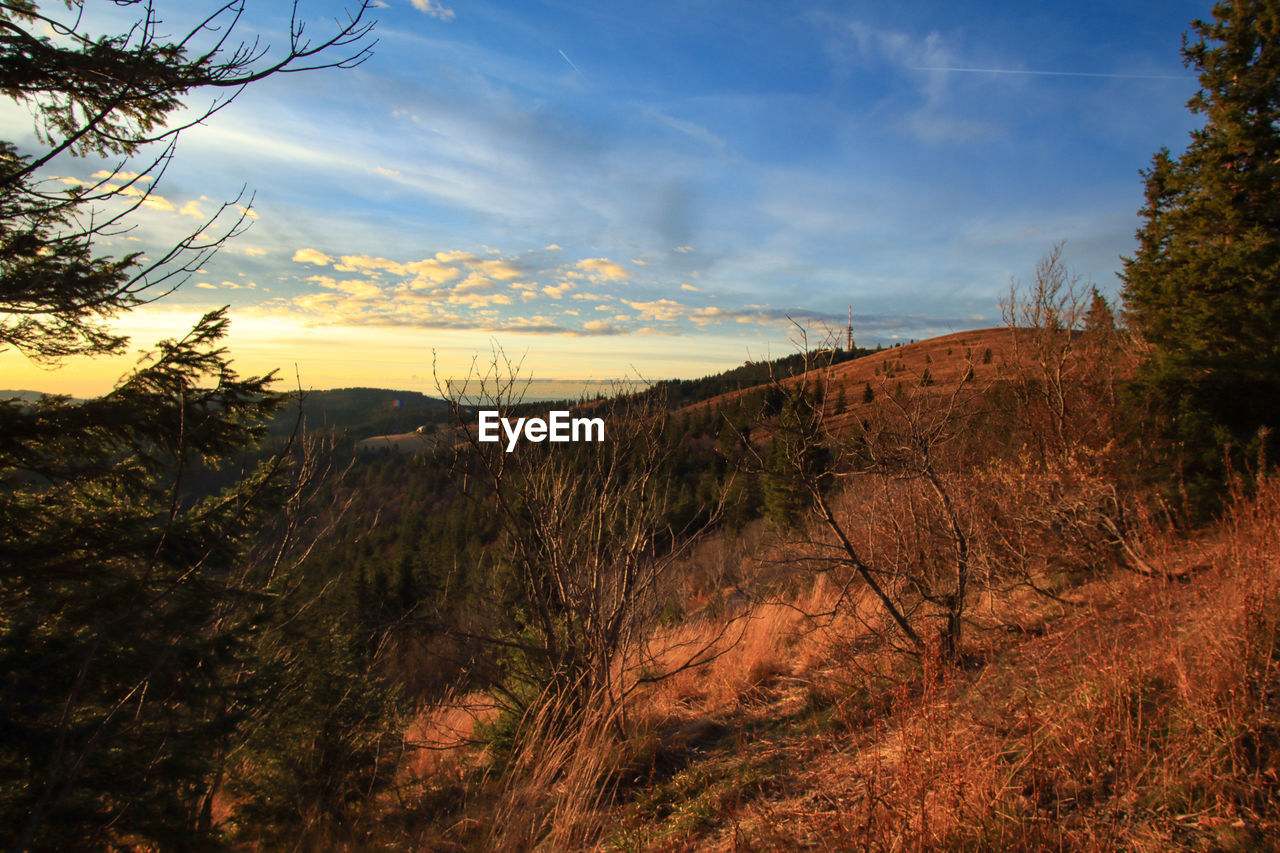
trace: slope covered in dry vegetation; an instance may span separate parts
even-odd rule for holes
[[[714,414],[730,425],[719,440],[743,473],[789,488],[796,514],[704,530],[656,582],[630,641],[613,647],[611,675],[585,694],[550,686],[517,717],[485,693],[461,690],[423,705],[407,733],[396,798],[370,803],[360,822],[382,843],[460,850],[1007,849],[1272,849],[1280,836],[1275,794],[1280,772],[1280,685],[1275,658],[1280,636],[1280,483],[1260,469],[1239,474],[1219,521],[1192,529],[1142,476],[1142,422],[1130,422],[1118,389],[1131,374],[1129,344],[1098,300],[1084,298],[1054,253],[1010,305],[1011,328],[947,336],[788,378],[684,410],[686,421]],[[873,393],[850,406],[848,389],[869,385]]]

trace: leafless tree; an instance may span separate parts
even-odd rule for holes
[[[524,442],[509,452],[505,442],[480,442],[475,409],[493,410],[512,420],[531,411],[522,398],[529,382],[521,376],[521,366],[498,351],[484,370],[474,369],[461,383],[437,383],[454,408],[457,439],[456,471],[478,511],[492,513],[500,532],[494,568],[496,606],[489,623],[470,637],[504,651],[505,676],[495,687],[509,711],[524,716],[541,697],[555,697],[556,708],[576,714],[592,701],[621,702],[639,681],[633,670],[643,658],[646,635],[674,582],[671,571],[704,527],[676,528],[669,519],[676,490],[671,471],[680,446],[666,435],[667,414],[663,400],[649,393],[590,404],[575,414],[605,421],[604,441],[576,443]],[[691,651],[683,665],[693,665],[713,654],[709,646]]]
[[[838,382],[819,347],[797,377],[773,377],[769,382],[777,412],[762,410],[742,442],[762,475],[781,479],[799,491],[808,506],[807,519],[797,526],[797,533],[818,557],[814,562],[819,569],[849,573],[837,610],[859,584],[875,596],[887,618],[915,652],[923,652],[934,644],[921,625],[940,617],[937,647],[946,660],[959,656],[970,577],[969,529],[953,497],[953,485],[939,458],[962,429],[969,411],[973,370],[966,370],[950,387],[926,383],[922,374],[902,393],[883,376],[875,401],[854,411],[855,422],[837,421],[825,390]],[[858,493],[868,502],[849,508],[839,495],[855,487],[871,484]],[[808,353],[806,335],[800,330],[801,347]]]

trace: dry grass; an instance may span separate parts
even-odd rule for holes
[[[682,719],[693,715],[731,711],[749,702],[761,686],[811,668],[826,652],[825,637],[805,614],[829,610],[836,592],[820,582],[799,602],[767,602],[752,605],[740,613],[687,622],[659,633],[650,641],[650,676],[678,669],[694,652],[705,649],[706,664],[682,670],[647,687],[637,699],[639,713],[654,719]]]
[[[645,846],[655,849],[1005,850],[1010,849],[1122,850],[1260,850],[1280,847],[1280,810],[1277,805],[1280,716],[1276,653],[1280,548],[1280,484],[1264,483],[1257,499],[1238,503],[1221,530],[1223,546],[1211,566],[1187,585],[1129,576],[1094,585],[1089,609],[1056,623],[1046,635],[1010,647],[976,673],[923,674],[915,690],[898,690],[888,707],[814,754],[813,737],[796,737],[785,747],[803,760],[802,768],[781,774],[782,795],[755,800],[721,818],[704,835],[652,832]],[[1201,548],[1185,547],[1186,559],[1201,559]]]
[[[1259,483],[1255,497],[1238,498],[1221,524],[1189,541],[1150,532],[1140,544],[1150,564],[1178,581],[1117,570],[1096,573],[1070,590],[1071,607],[1022,590],[991,593],[983,609],[1005,624],[1035,625],[1033,634],[996,630],[973,635],[970,669],[935,669],[924,659],[863,642],[877,633],[874,602],[856,602],[837,619],[808,617],[831,610],[841,590],[823,578],[781,602],[730,601],[652,636],[642,675],[675,670],[700,648],[715,650],[704,664],[639,687],[624,707],[604,703],[568,733],[530,738],[501,782],[482,774],[483,759],[473,752],[460,764],[418,758],[414,770],[425,786],[457,784],[468,765],[474,773],[448,833],[418,832],[413,842],[435,849],[814,850],[1280,850],[1280,844],[1280,483],[1272,478]],[[467,727],[468,715],[442,706],[418,721],[413,736],[422,742]]]

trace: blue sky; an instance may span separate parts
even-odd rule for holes
[[[1191,19],[1209,14],[1207,2],[879,3],[634,2],[629,4],[388,0],[377,5],[374,56],[357,69],[280,76],[250,88],[205,125],[188,131],[136,230],[103,250],[159,247],[246,186],[255,195],[253,224],[180,290],[124,322],[140,346],[178,333],[202,307],[232,305],[232,349],[243,371],[296,367],[304,386],[372,385],[430,390],[432,366],[452,377],[499,346],[537,377],[701,376],[743,361],[790,351],[794,319],[814,332],[843,327],[849,304],[860,344],[886,343],[999,324],[999,299],[1057,242],[1080,275],[1114,294],[1121,255],[1131,252],[1143,190],[1138,172],[1161,145],[1179,152],[1196,120],[1184,107],[1197,85],[1177,51]],[[242,35],[283,46],[288,4],[250,0]],[[43,389],[88,393],[119,366],[98,364],[21,379]],[[303,0],[301,10],[316,37],[329,30],[342,3]],[[67,159],[46,171],[51,180],[85,179],[104,164]],[[24,140],[24,111],[0,111],[10,137]],[[175,33],[195,10],[161,3]],[[9,353],[0,368],[16,377],[23,369]]]

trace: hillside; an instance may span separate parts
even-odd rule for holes
[[[783,603],[756,605],[743,651],[651,694],[647,707],[654,727],[640,782],[600,816],[602,847],[655,850],[825,849],[1280,850],[1280,685],[1278,592],[1280,485],[1272,480],[1257,499],[1239,502],[1222,525],[1192,540],[1163,540],[1158,566],[1181,583],[1118,571],[1060,589],[1061,601],[1026,595],[999,602],[1018,632],[991,623],[961,670],[905,668],[882,653],[851,662],[845,650],[861,631],[852,622],[816,627]],[[819,588],[797,603],[816,611],[832,591]]]
[[[944,388],[952,385],[972,367],[973,385],[985,385],[997,378],[1000,366],[1010,361],[1012,336],[1008,328],[1000,327],[956,333],[875,351],[866,352],[850,360],[830,364],[820,355],[810,358],[809,371],[777,374],[784,387],[799,381],[822,382],[827,399],[836,399],[843,393],[848,405],[860,405],[866,388],[870,386],[873,393],[889,388],[921,386],[922,380]],[[767,373],[754,384],[692,403],[686,407],[689,411],[716,410],[766,386],[770,380]]]
[[[679,498],[740,491],[732,523],[724,516],[652,582],[660,617],[637,623],[638,637],[615,650],[616,687],[626,701],[590,700],[562,729],[550,717],[514,718],[499,694],[466,683],[425,701],[407,727],[396,801],[368,814],[368,829],[388,844],[439,850],[1280,850],[1280,480],[1260,478],[1234,495],[1221,522],[1179,534],[1125,475],[1140,450],[1117,447],[1115,377],[1129,375],[1127,344],[1117,336],[1051,335],[1040,355],[1061,366],[1057,387],[1046,383],[1035,343],[1004,329],[965,331],[787,378],[784,389],[821,382],[831,417],[823,422],[822,446],[735,457],[710,413],[733,416],[736,402],[765,392],[761,387],[736,389],[681,408],[688,416],[672,434]],[[576,583],[576,561],[608,578],[575,537],[609,517],[607,492],[591,493],[589,475],[538,455],[537,476],[577,495],[573,477],[584,477],[582,500],[554,519],[560,493],[521,492],[519,518],[545,519],[535,535],[486,516],[496,548],[508,538],[544,556],[532,564],[539,585]],[[954,653],[946,651],[950,591],[962,576],[962,627]],[[789,433],[785,417],[758,424],[780,449],[804,433]],[[400,657],[394,665],[405,681],[421,677],[422,656]],[[964,379],[974,391],[955,407],[933,405]],[[534,656],[534,627],[518,621],[520,648]],[[839,474],[804,481],[810,459]],[[582,606],[569,599],[556,612],[568,627]],[[874,427],[848,443],[849,425],[872,418]],[[794,514],[772,513],[779,495],[797,503]],[[561,568],[547,542],[574,555],[575,562]],[[479,619],[479,602],[466,606],[466,620]]]
[[[1269,479],[1254,497],[1239,497],[1221,523],[1190,538],[1158,533],[1145,543],[1156,578],[1120,567],[1100,572],[1041,575],[1047,594],[1024,585],[987,598],[963,666],[948,669],[884,645],[871,597],[859,591],[843,616],[832,607],[846,592],[821,577],[790,595],[738,598],[738,609],[716,608],[654,636],[663,648],[690,647],[717,636],[732,638],[708,664],[655,683],[632,702],[623,745],[608,750],[604,717],[530,751],[505,785],[491,788],[470,780],[467,769],[488,766],[484,751],[438,750],[473,731],[479,714],[449,702],[424,711],[410,730],[408,742],[423,748],[401,772],[408,791],[419,785],[431,822],[398,838],[434,849],[705,851],[762,850],[1278,850],[1280,842],[1280,481]],[[706,544],[696,560],[744,560],[747,576],[776,564],[778,550],[722,539]]]
[[[374,435],[411,432],[418,427],[430,423],[442,423],[448,418],[448,405],[442,400],[417,392],[370,388],[347,388],[304,392],[302,396],[302,415],[309,430],[330,429],[359,438]],[[291,401],[274,419],[270,429],[274,435],[289,434],[299,416],[295,393]]]

